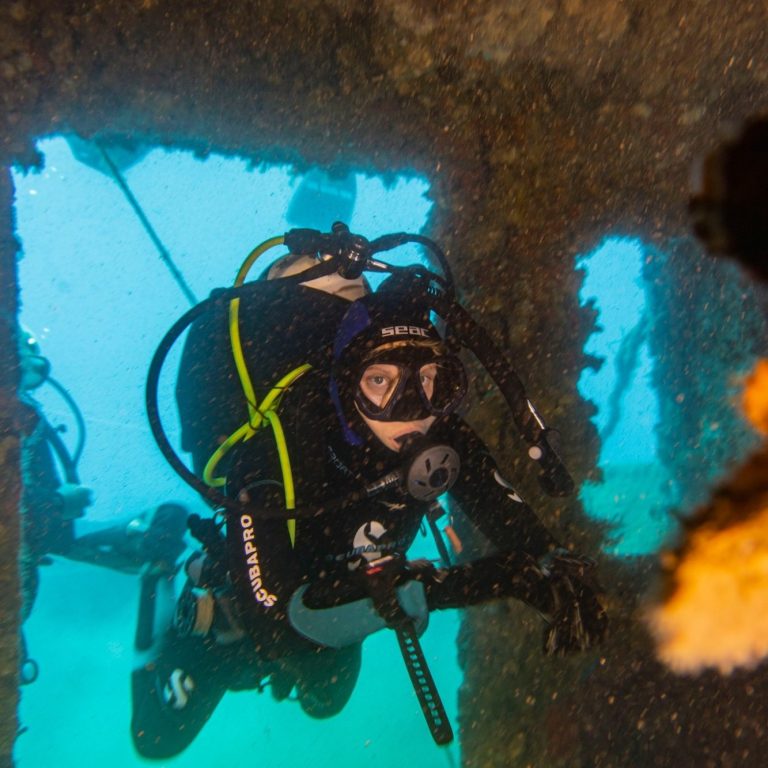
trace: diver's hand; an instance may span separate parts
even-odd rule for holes
[[[86,507],[90,506],[93,502],[93,495],[92,490],[84,486],[72,483],[64,483],[57,488],[56,493],[60,500],[63,518],[67,520],[73,520],[83,516]]]
[[[372,599],[375,610],[390,628],[396,628],[410,619],[400,603],[397,588],[407,581],[407,564],[403,557],[396,555],[386,555],[368,563],[363,573],[367,595]]]
[[[586,650],[600,643],[605,637],[608,622],[606,612],[600,596],[601,591],[594,574],[595,562],[559,549],[546,558],[542,568],[549,578],[553,601],[553,610],[544,634],[544,652],[548,655],[561,655]]]

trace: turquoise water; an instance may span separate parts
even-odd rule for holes
[[[19,267],[22,290],[22,321],[35,332],[58,380],[68,388],[84,412],[89,436],[80,466],[82,482],[94,490],[95,502],[79,525],[80,533],[131,517],[164,501],[175,500],[202,514],[208,510],[170,469],[152,440],[144,411],[144,387],[148,363],[161,337],[189,305],[114,180],[75,159],[66,140],[56,136],[39,144],[46,162],[40,173],[15,173],[17,228],[24,252]],[[129,736],[131,670],[134,665],[133,638],[138,597],[137,578],[54,557],[53,565],[41,569],[41,591],[25,631],[30,653],[40,665],[40,679],[23,689],[20,716],[26,731],[18,740],[16,756],[20,768],[108,764],[113,768],[146,764],[134,751]],[[673,531],[669,511],[675,504],[674,488],[658,457],[656,430],[660,410],[651,382],[654,362],[643,339],[629,364],[616,364],[646,310],[641,268],[646,249],[640,241],[611,238],[580,261],[585,271],[582,302],[594,301],[601,327],[587,342],[586,351],[606,360],[600,372],[585,371],[579,384],[582,395],[596,404],[595,425],[605,438],[600,457],[605,480],[580,491],[588,512],[615,525],[614,554],[627,555],[654,552]],[[350,703],[340,715],[327,721],[311,721],[294,702],[273,703],[270,693],[228,693],[193,745],[178,757],[156,765],[298,766],[411,765],[440,768],[460,764],[461,743],[440,750],[431,741],[393,636],[385,631],[365,641],[362,673]],[[303,178],[280,168],[254,169],[241,159],[152,150],[125,171],[125,178],[198,300],[217,287],[231,284],[244,257],[257,244],[294,226],[283,217]],[[372,238],[389,231],[421,231],[430,210],[426,180],[400,177],[391,183],[356,175],[357,196],[349,227]],[[457,659],[458,613],[434,613],[422,644],[458,737],[457,696],[462,681]],[[35,392],[51,422],[69,427],[63,438],[73,445],[75,425],[58,395],[48,386]],[[164,423],[172,439],[177,435],[172,387],[178,357],[170,356],[160,388]],[[424,538],[411,551],[412,556],[437,557],[432,543]],[[619,406],[614,430],[609,434],[612,393]]]
[[[676,501],[670,478],[658,458],[656,426],[659,419],[658,397],[651,384],[653,364],[647,337],[642,338],[634,355],[621,355],[622,345],[639,326],[647,310],[642,268],[646,248],[640,240],[610,236],[593,252],[578,259],[578,265],[586,274],[579,298],[584,306],[591,302],[598,311],[597,327],[585,345],[585,352],[604,361],[599,370],[585,369],[579,381],[580,394],[595,404],[597,411],[592,420],[603,438],[598,464],[604,473],[602,483],[586,483],[581,490],[581,498],[590,516],[613,523],[612,543],[607,550],[620,555],[641,555],[657,551],[673,530],[668,513]],[[611,397],[615,392],[618,409],[613,429],[608,430],[612,410]],[[629,359],[620,371],[619,361]]]
[[[78,531],[130,517],[165,500],[178,500],[199,513],[207,510],[167,466],[153,442],[144,413],[144,384],[149,360],[164,332],[189,306],[113,179],[74,159],[67,142],[59,137],[41,142],[46,167],[39,173],[15,174],[17,226],[24,253],[19,265],[22,293],[22,321],[36,333],[56,379],[64,383],[83,410],[89,435],[80,466],[81,482],[94,490],[95,501]],[[41,569],[41,587],[33,614],[25,628],[30,653],[40,665],[40,679],[23,689],[20,716],[26,732],[18,739],[16,757],[19,768],[108,764],[112,768],[146,764],[134,752],[129,738],[130,690],[138,579],[56,557],[52,565]],[[341,766],[358,764],[444,766],[459,763],[458,743],[448,750],[436,748],[425,725],[392,633],[381,633],[365,642],[362,672],[354,696],[341,715],[326,721],[312,721],[292,702],[274,703],[269,693],[228,693],[194,744],[178,758],[156,763],[178,766]],[[256,244],[290,228],[283,215],[300,182],[281,167],[254,171],[242,160],[212,156],[202,161],[189,153],[154,150],[124,172],[126,180],[199,300],[215,287],[231,284],[243,259]],[[357,176],[357,202],[349,225],[371,237],[391,231],[420,231],[430,210],[424,180],[402,178],[387,186],[380,179]],[[457,614],[434,614],[422,643],[455,730],[457,692],[462,680],[456,659]],[[69,425],[65,440],[74,440],[72,419],[55,392],[45,386],[36,393],[52,423]],[[167,430],[175,435],[170,372],[160,384]],[[418,546],[426,556],[436,556],[429,541]],[[166,370],[176,369],[172,358]]]

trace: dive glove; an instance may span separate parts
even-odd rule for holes
[[[552,595],[553,607],[544,632],[544,652],[548,655],[564,656],[570,653],[586,650],[600,643],[605,637],[608,621],[606,611],[599,596],[601,591],[594,574],[595,562],[588,558],[572,554],[566,550],[558,549],[545,557],[540,563],[541,571],[548,577]]]

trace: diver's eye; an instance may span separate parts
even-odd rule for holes
[[[364,378],[362,384],[362,389],[366,394],[383,395],[388,392],[392,384],[392,379],[386,375],[380,374],[369,375]]]
[[[399,374],[399,369],[395,365],[375,364],[366,369],[360,381],[360,389],[367,398],[378,407],[383,407],[386,403],[397,385]]]
[[[419,372],[421,388],[428,399],[431,400],[434,393],[436,376],[437,378],[438,369],[436,364],[429,364],[422,367]]]

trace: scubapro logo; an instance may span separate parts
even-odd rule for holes
[[[242,531],[243,553],[247,570],[247,576],[254,599],[265,607],[272,607],[277,601],[278,597],[269,592],[263,583],[258,551],[254,543],[255,533],[252,519],[250,515],[244,514],[239,518]]]
[[[366,523],[357,530],[353,539],[353,547],[352,554],[364,559],[368,562],[378,559],[382,556],[380,546],[380,541],[387,531],[385,527],[378,521],[371,521]],[[349,565],[350,569],[355,569],[361,564],[361,560],[349,561]]]

